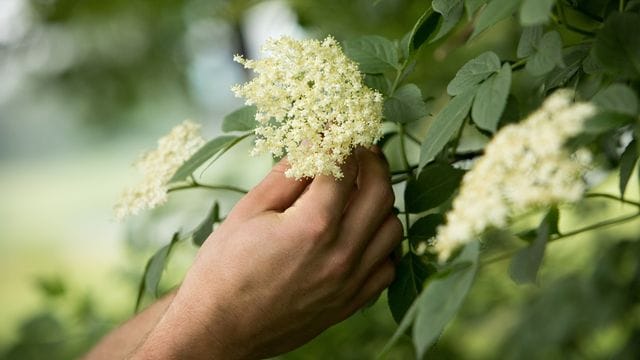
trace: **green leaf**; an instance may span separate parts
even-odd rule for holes
[[[626,85],[617,83],[619,84],[613,84],[597,93],[592,99],[593,103],[605,110],[627,115],[634,116],[638,113],[638,101],[635,92]]]
[[[231,144],[240,137],[236,136],[226,135],[215,138],[209,141],[178,169],[169,182],[169,183],[178,181],[182,181],[186,179],[196,170],[208,160],[221,151],[225,152]]]
[[[479,8],[486,3],[487,0],[465,0],[464,3],[468,19],[471,19],[472,17]]]
[[[438,13],[442,14],[443,20],[438,32],[434,37],[433,41],[439,39],[449,33],[457,24],[461,18],[463,13],[463,0],[433,0],[432,5],[433,10]]]
[[[640,36],[638,36],[638,24],[640,24],[640,14],[629,12],[622,13],[614,13],[608,16],[602,29],[598,32],[594,46],[595,53],[599,61],[608,72],[618,77],[636,79],[640,77]]]
[[[542,262],[546,246],[550,236],[558,232],[559,211],[555,207],[550,210],[541,223],[537,230],[535,240],[528,246],[522,249],[516,253],[511,262],[509,270],[511,278],[518,284],[531,283],[535,283],[538,271]]]
[[[255,118],[257,110],[256,106],[244,106],[225,116],[223,120],[222,127],[222,132],[243,131],[241,132],[253,131],[257,125]]]
[[[520,23],[524,26],[528,26],[547,23],[553,6],[556,0],[524,0],[520,9]]]
[[[143,296],[145,292],[155,298],[159,296],[158,291],[158,287],[165,267],[174,244],[179,241],[179,232],[175,232],[170,242],[170,243],[159,249],[147,262],[140,285],[135,308],[137,311],[142,301]]]
[[[216,201],[204,220],[200,223],[193,233],[192,238],[193,243],[197,246],[201,246],[208,237],[212,233],[214,224],[220,221],[219,212],[220,214],[219,203]]]
[[[430,6],[421,16],[416,23],[410,33],[407,44],[408,46],[407,53],[412,54],[420,48],[424,44],[433,41],[435,33],[441,26],[443,17],[434,11]]]
[[[408,180],[404,195],[406,211],[413,213],[418,213],[438,206],[451,197],[457,189],[464,174],[463,170],[457,169],[447,164],[434,163],[425,167],[420,173],[417,179]]]
[[[389,82],[386,77],[382,74],[365,74],[364,81],[367,86],[373,89],[377,90],[384,95],[388,95],[390,86]]]
[[[543,35],[538,44],[537,50],[527,61],[525,68],[529,73],[535,76],[540,76],[550,72],[557,66],[565,67],[562,54],[562,39],[557,31],[551,31]]]
[[[435,273],[435,268],[426,264],[417,256],[410,252],[403,256],[402,260],[396,268],[396,275],[393,282],[388,289],[388,305],[395,322],[400,323],[410,307],[422,290],[425,280],[430,276]]]
[[[427,107],[422,98],[421,90],[414,84],[406,84],[396,90],[392,97],[388,98],[384,104],[384,115],[386,120],[403,124],[415,121],[425,117],[428,115]]]
[[[398,67],[398,53],[396,47],[393,42],[381,36],[374,35],[372,36],[365,36],[343,42],[345,54],[359,64],[359,70],[364,73],[376,74],[391,70],[396,70]]]
[[[411,242],[414,247],[423,242],[428,241],[436,235],[438,226],[442,225],[444,223],[445,219],[443,215],[438,213],[427,215],[419,219],[412,224],[408,232],[409,241]]]
[[[466,245],[458,257],[453,261],[451,265],[463,267],[450,273],[445,277],[435,277],[427,283],[425,289],[416,300],[418,309],[413,326],[413,341],[416,351],[416,358],[422,359],[426,351],[438,338],[446,326],[459,310],[473,282],[477,269],[479,253],[479,243],[475,241]]]
[[[545,90],[549,91],[558,87],[565,86],[567,83],[580,69],[584,60],[588,55],[589,51],[588,46],[582,45],[578,45],[563,49],[563,59],[566,66],[556,68],[546,75],[546,79],[544,81]]]
[[[471,116],[476,125],[482,129],[495,132],[502,114],[507,103],[511,82],[511,68],[509,64],[504,64],[499,73],[493,75],[482,83],[477,91],[471,112]]]
[[[414,301],[413,303],[405,313],[405,314],[392,336],[385,345],[381,353],[377,357],[377,359],[383,359],[384,355],[388,353],[393,346],[409,329],[413,323],[417,314],[418,306],[418,302]]]
[[[598,134],[620,128],[633,122],[634,118],[617,112],[605,111],[599,111],[593,116],[585,120],[583,127],[583,132],[586,134]]]
[[[542,37],[544,30],[542,26],[531,26],[523,28],[517,48],[517,58],[523,58],[535,53],[539,43]]]
[[[639,158],[637,140],[635,139],[627,145],[625,151],[621,154],[620,164],[619,187],[621,198],[624,198],[625,191],[631,176],[636,163],[637,163]]]
[[[420,167],[421,169],[435,158],[437,154],[441,152],[454,134],[458,131],[469,111],[474,97],[475,91],[469,91],[454,97],[445,107],[445,108],[436,115],[431,125],[421,146],[420,159]]]
[[[494,73],[499,71],[501,66],[500,60],[496,54],[490,51],[488,51],[469,61],[461,67],[447,87],[447,92],[451,95],[458,95],[469,91],[476,88],[478,84]]]
[[[490,27],[513,14],[520,4],[520,0],[490,0],[487,6],[479,16],[474,30],[471,36],[472,39],[485,30]]]

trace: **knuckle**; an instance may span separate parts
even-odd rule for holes
[[[392,189],[386,180],[378,185],[379,190],[378,191],[382,207],[385,209],[393,207],[395,200],[395,195]]]
[[[324,214],[316,214],[313,218],[309,219],[308,223],[306,224],[306,228],[308,235],[314,238],[322,238],[326,234],[327,234],[330,229],[331,224],[331,220],[329,216]]]
[[[328,283],[332,284],[337,285],[335,291],[340,291],[344,289],[343,285],[347,278],[351,270],[351,262],[348,256],[343,254],[339,254],[332,257],[327,266],[325,274],[325,279]]]

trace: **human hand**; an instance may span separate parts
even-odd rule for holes
[[[204,243],[173,302],[158,325],[138,351],[138,355],[189,358],[222,358],[226,359],[267,357],[289,351],[305,343],[332,325],[345,319],[385,289],[394,278],[394,266],[389,256],[402,239],[402,225],[392,211],[394,198],[386,162],[371,150],[359,149],[344,165],[344,178],[338,181],[331,177],[319,176],[312,181],[296,181],[283,176],[288,164],[284,161],[275,166],[269,175],[237,204],[224,222]]]

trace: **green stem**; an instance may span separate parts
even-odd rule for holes
[[[512,71],[516,71],[521,69],[525,66],[528,59],[528,57],[525,57],[511,64],[511,67]]]
[[[624,10],[625,5],[625,1],[623,0],[619,0],[619,12],[623,12]]]
[[[396,170],[391,172],[391,175],[399,175],[411,173],[420,166],[416,164],[417,165],[411,165],[409,169],[400,170]]]
[[[407,181],[410,177],[408,175],[404,175],[404,176],[399,177],[395,179],[392,179],[391,184],[394,185]]]
[[[403,164],[404,165],[404,169],[412,175],[411,166],[409,163],[408,156],[407,157],[405,138],[406,133],[405,129],[404,124],[400,124],[398,125],[399,129],[398,134],[399,136],[400,146]]]
[[[421,145],[421,141],[416,137],[411,134],[405,129],[405,135],[412,141],[418,145]]]
[[[183,185],[176,186],[168,189],[167,191],[168,193],[182,190],[199,188],[213,190],[221,190],[239,193],[244,194],[248,193],[248,191],[234,186],[228,185],[216,185],[204,184],[192,181],[192,183]]]
[[[618,201],[629,205],[635,206],[640,208],[640,202],[637,202],[621,198],[614,195],[603,193],[589,193],[584,196],[587,198],[605,198]]]

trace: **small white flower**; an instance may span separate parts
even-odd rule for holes
[[[583,175],[590,161],[589,151],[582,149],[571,155],[564,146],[567,140],[580,132],[586,119],[595,113],[595,107],[587,103],[572,103],[573,93],[562,89],[550,96],[540,108],[520,123],[506,126],[498,132],[486,147],[484,155],[463,178],[459,194],[453,202],[452,210],[446,215],[446,224],[439,228],[434,247],[441,261],[446,260],[456,248],[475,239],[489,227],[505,227],[510,218],[530,209],[545,207],[562,202],[574,202],[581,198],[585,190]]]
[[[187,120],[173,128],[169,134],[159,139],[157,149],[144,154],[135,164],[136,168],[144,175],[142,181],[133,187],[126,188],[114,208],[116,218],[121,221],[127,216],[137,214],[146,209],[150,209],[167,202],[167,183],[182,164],[204,145],[205,141],[200,134],[200,125]]]
[[[291,166],[286,175],[297,179],[319,175],[331,175],[339,179],[343,176],[340,166],[355,146],[370,146],[380,138],[383,100],[379,93],[363,85],[363,77],[356,64],[345,56],[336,40],[329,36],[324,41],[312,40],[298,41],[288,37],[268,40],[261,50],[269,56],[259,60],[247,60],[235,55],[234,59],[258,75],[250,82],[231,88],[237,96],[246,98],[246,104],[257,106],[256,120],[260,123],[255,131],[257,138],[252,155],[268,152],[278,157],[287,154]]]

